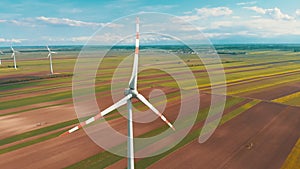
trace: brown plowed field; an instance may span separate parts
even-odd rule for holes
[[[217,129],[213,136],[206,142],[200,145],[197,139],[168,156],[153,164],[150,168],[202,168],[204,165],[206,169],[224,168],[228,165],[230,166],[226,168],[260,168],[264,169],[273,164],[273,162],[276,169],[282,164],[295,143],[300,136],[299,132],[296,132],[300,124],[299,119],[300,115],[294,111],[300,109],[290,109],[285,106],[272,103],[264,103],[264,102],[255,106]],[[245,147],[253,141],[254,149],[249,150]],[[281,153],[275,153],[283,149],[286,149]],[[290,121],[288,125],[286,121]],[[279,146],[283,143],[282,147]],[[274,159],[278,160],[274,162]]]
[[[300,91],[300,86],[298,86],[291,84],[287,84],[289,85],[274,86],[276,87],[268,88],[264,88],[263,90],[259,90],[257,91],[244,94],[243,96],[253,98],[264,100],[272,100],[288,95],[295,93]]]

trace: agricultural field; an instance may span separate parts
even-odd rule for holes
[[[217,45],[216,49],[221,59],[226,77],[227,95],[218,97],[227,97],[224,112],[218,128],[209,140],[200,144],[198,140],[211,106],[212,88],[217,89],[222,88],[222,80],[211,84],[204,64],[194,54],[181,52],[181,47],[161,47],[179,56],[183,62],[169,62],[161,56],[148,57],[144,59],[160,63],[169,70],[181,77],[185,76],[185,69],[181,69],[183,64],[187,65],[195,77],[197,90],[199,90],[200,108],[193,126],[187,126],[184,122],[191,120],[189,116],[183,119],[178,118],[178,113],[181,105],[180,88],[174,79],[168,73],[155,69],[145,69],[139,73],[139,90],[148,97],[152,90],[156,89],[164,93],[166,100],[159,97],[151,98],[155,106],[167,105],[163,113],[171,122],[178,121],[177,132],[191,127],[188,135],[176,145],[163,153],[155,156],[135,159],[136,168],[199,168],[205,166],[205,168],[247,168],[251,169],[280,168],[299,168],[300,110],[300,52],[296,52],[300,46],[294,45]],[[73,71],[82,46],[52,47],[58,54],[53,56],[54,75],[49,75],[49,62],[46,49],[39,47],[23,47],[15,48],[21,53],[17,54],[18,62],[18,69],[14,71],[12,60],[8,49],[3,49],[4,55],[0,56],[2,60],[0,67],[0,167],[5,168],[127,168],[127,158],[113,154],[100,147],[90,139],[83,129],[70,135],[58,137],[63,133],[76,125],[79,121],[75,112],[72,95],[72,81],[75,75]],[[111,91],[112,78],[118,65],[128,56],[132,54],[134,48],[129,47],[116,50],[107,54],[96,73],[95,84],[96,99],[101,110],[110,106],[113,102]],[[115,111],[96,124],[85,127],[95,131],[97,127],[105,130],[107,123],[120,133],[127,134],[127,123],[121,112]],[[134,137],[143,138],[156,135],[168,129],[164,123],[157,119],[148,124],[134,122]],[[113,90],[122,93],[124,84],[128,82],[127,72],[132,70],[125,66],[120,73],[118,84]],[[223,71],[216,66],[211,73],[218,77]],[[147,110],[144,105],[134,102],[134,107],[140,110]],[[182,79],[183,84],[193,83],[191,79]],[[145,151],[148,147],[139,147],[138,151]],[[158,147],[155,151],[159,151],[164,147]],[[143,51],[142,47],[140,57],[143,57]],[[150,116],[146,113],[141,116]]]

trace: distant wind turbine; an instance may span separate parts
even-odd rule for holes
[[[128,158],[128,169],[134,169],[134,156],[133,135],[133,129],[132,108],[132,98],[136,98],[142,102],[157,115],[170,127],[174,130],[176,130],[175,129],[171,123],[167,120],[165,116],[162,115],[144,96],[139,93],[138,94],[137,85],[138,66],[139,48],[139,19],[137,16],[136,23],[136,40],[135,49],[134,60],[131,78],[129,82],[129,86],[125,91],[125,97],[114,104],[93,117],[92,117],[76,126],[61,135],[66,135],[72,133],[81,128],[95,121],[116,109],[126,104],[127,102],[128,116],[127,120],[128,124]]]
[[[14,66],[15,70],[17,70],[16,57],[16,52],[18,52],[14,50],[12,46],[11,45],[12,55],[11,56],[14,60]]]
[[[50,70],[51,74],[55,73],[53,72],[52,59],[52,54],[56,54],[58,52],[52,52],[48,46],[47,44],[46,48],[47,47],[49,54],[48,52],[48,56],[50,63]]]
[[[0,55],[4,55],[5,54],[1,51],[0,50]],[[2,64],[1,57],[0,59],[0,66]]]

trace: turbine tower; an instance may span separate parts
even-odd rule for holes
[[[125,93],[125,97],[116,103],[99,113],[96,116],[92,117],[69,130],[61,135],[66,135],[72,133],[88,124],[89,124],[95,121],[116,109],[126,104],[127,102],[128,116],[127,120],[128,124],[128,143],[127,141],[128,147],[128,168],[130,169],[134,169],[134,156],[133,129],[132,108],[132,98],[136,98],[142,102],[157,115],[170,127],[175,131],[175,129],[171,123],[167,120],[165,116],[164,116],[142,95],[138,92],[137,87],[138,64],[139,52],[139,19],[137,16],[136,21],[136,39],[135,48],[134,61],[133,65],[132,74],[129,83],[129,87],[125,90],[124,95]]]
[[[14,66],[15,70],[17,70],[16,59],[16,52],[18,52],[14,50],[12,46],[11,45],[12,55],[11,56],[14,60]]]
[[[4,55],[5,54],[1,51],[0,50],[0,55]],[[2,65],[2,62],[0,57],[0,65]]]
[[[50,72],[52,76],[54,72],[53,73],[52,59],[52,54],[56,54],[56,52],[52,52],[48,46],[49,45],[46,46],[49,53],[48,52],[48,57],[46,58],[49,58],[50,64]]]

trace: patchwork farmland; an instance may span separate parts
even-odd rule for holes
[[[204,65],[190,53],[179,54],[183,61],[192,70],[197,82],[200,97],[200,108],[195,122],[188,134],[178,145],[163,153],[152,157],[135,159],[136,168],[199,168],[204,165],[208,168],[256,168],[260,169],[271,168],[299,168],[300,110],[300,53],[293,49],[300,48],[300,46],[270,45],[252,45],[216,46],[222,61],[226,77],[227,91],[225,109],[220,123],[216,131],[207,142],[200,144],[198,138],[207,116],[211,102],[211,85]],[[80,48],[76,46],[70,50],[62,50],[53,60],[54,71],[60,74],[49,75],[49,61],[40,57],[48,54],[44,52],[23,52],[19,57],[18,70],[14,70],[8,54],[4,55],[0,69],[0,164],[1,168],[126,168],[128,159],[113,154],[101,148],[92,141],[83,130],[64,137],[57,137],[78,123],[72,99],[72,85],[73,71]],[[139,73],[140,82],[139,87],[142,93],[147,97],[152,90],[157,89],[164,92],[167,98],[166,107],[163,114],[172,122],[176,120],[180,106],[180,92],[176,83],[167,73],[153,69],[143,71]],[[124,58],[132,52],[128,50],[114,52],[105,58],[97,73],[95,88],[97,100],[102,110],[113,103],[111,96],[111,79],[116,67]],[[147,124],[134,123],[135,137],[139,138],[153,136],[167,129],[163,122],[157,119]],[[123,134],[127,134],[127,121],[119,112],[115,111],[104,118],[112,128]],[[105,129],[104,120],[100,120],[96,126]],[[142,104],[133,103],[137,109],[146,110]],[[181,64],[176,64],[173,70],[180,74],[185,72],[177,70]],[[157,99],[156,106],[162,104],[161,100]],[[219,89],[221,85],[213,84],[214,88]],[[215,69],[213,73],[219,74],[221,70]],[[188,126],[181,125],[178,130],[183,129]],[[92,125],[86,127],[92,129],[96,127]],[[160,60],[159,56],[153,60]]]

